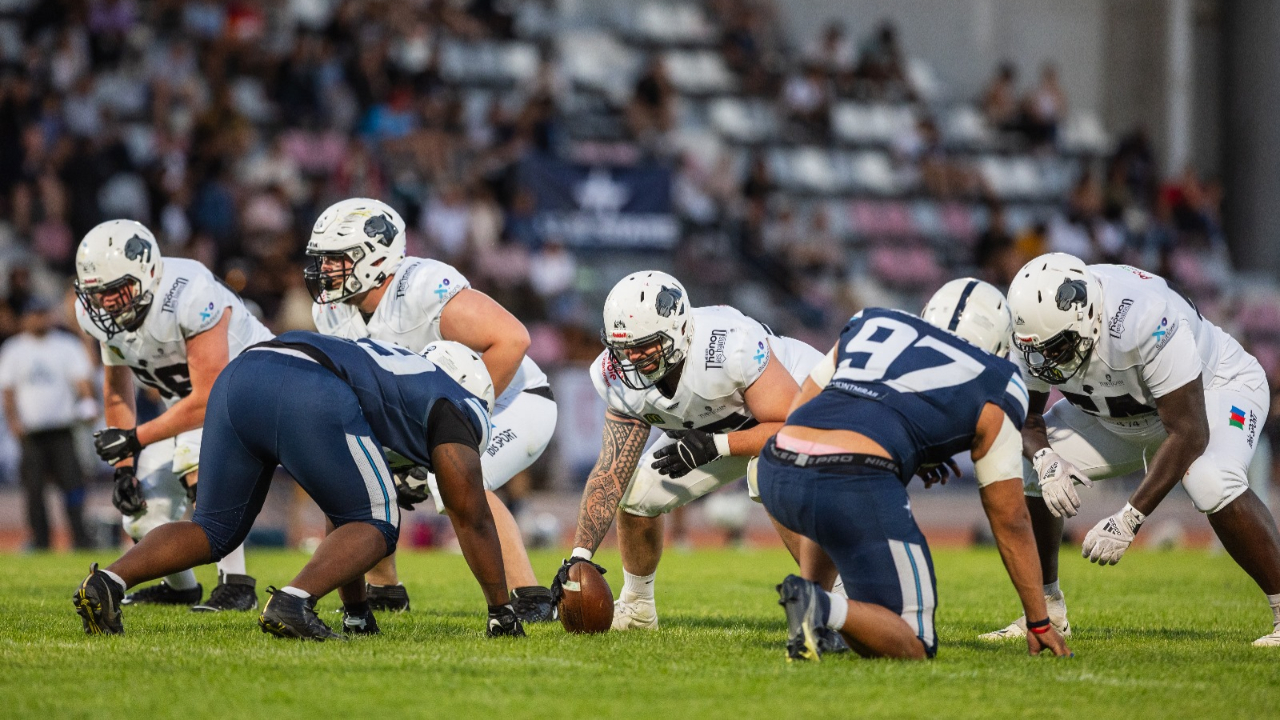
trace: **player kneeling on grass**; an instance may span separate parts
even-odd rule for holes
[[[653,585],[662,550],[663,515],[744,476],[767,439],[779,429],[802,380],[822,357],[821,352],[795,339],[775,336],[766,326],[728,306],[691,307],[685,289],[674,277],[659,271],[629,274],[610,291],[603,310],[605,350],[592,366],[592,379],[606,406],[602,448],[598,462],[586,482],[580,506],[572,557],[563,564],[551,588],[557,598],[571,564],[590,560],[616,516],[625,583],[615,605],[613,630],[659,627]],[[644,448],[653,427],[666,431],[646,455]],[[796,553],[800,538],[779,527],[783,539]]]
[[[1083,556],[1102,565],[1118,563],[1143,523],[1179,481],[1232,557],[1266,593],[1274,616],[1273,632],[1254,641],[1254,645],[1280,647],[1280,535],[1267,507],[1249,487],[1247,473],[1261,428],[1269,412],[1270,395],[1264,370],[1232,337],[1201,316],[1195,307],[1159,277],[1129,266],[1089,265],[1070,255],[1055,253],[1036,258],[1019,271],[1010,288],[1009,303],[1014,316],[1015,359],[1022,367],[1030,390],[1029,415],[1023,431],[1025,492],[1039,548],[1045,594],[1054,624],[1069,634],[1065,599],[1058,585],[1058,556],[1065,517],[1075,516],[1081,503],[1074,486],[1145,470],[1145,477],[1122,509],[1097,523],[1084,539]],[[1023,618],[982,638],[997,639],[1024,635]],[[1052,387],[1057,387],[1065,398],[1044,411]]]
[[[126,589],[134,584],[215,560],[242,542],[265,501],[276,466],[283,466],[315,501],[335,528],[288,587],[274,592],[258,620],[263,631],[277,636],[318,640],[343,639],[318,618],[313,607],[318,599],[337,588],[344,604],[344,630],[368,635],[379,631],[365,596],[363,573],[396,549],[400,521],[394,482],[387,467],[383,446],[435,473],[465,557],[489,602],[489,636],[525,634],[509,602],[498,538],[483,490],[479,452],[487,438],[493,385],[479,357],[458,343],[437,343],[418,353],[368,339],[355,342],[303,332],[290,332],[251,348],[227,366],[210,393],[197,506],[193,521],[161,525],[106,570],[93,569],[72,598],[88,634],[120,634],[124,629],[119,605]]]
[[[836,345],[805,381],[785,425],[760,455],[757,484],[765,506],[778,522],[807,538],[801,547],[801,578],[791,574],[777,588],[789,622],[788,658],[820,660],[820,628],[836,629],[862,656],[919,659],[935,656],[937,645],[934,624],[936,585],[928,546],[911,513],[905,485],[919,469],[928,482],[939,477],[931,467],[966,449],[972,453],[983,504],[1004,563],[1031,623],[1027,642],[1032,655],[1049,648],[1056,656],[1070,653],[1061,635],[1051,625],[1038,582],[1040,570],[1027,510],[1021,496],[1020,431],[1028,396],[1016,366],[1006,360],[1011,320],[1003,296],[994,287],[971,278],[949,282],[931,299],[922,319],[898,311],[874,308],[859,313],[846,325]],[[849,599],[824,591],[819,583],[839,570]]]

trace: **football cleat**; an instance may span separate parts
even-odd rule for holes
[[[100,571],[97,563],[92,563],[89,575],[82,582],[72,598],[77,613],[81,616],[85,633],[90,635],[107,634],[124,634],[124,629],[120,607],[124,594],[124,589],[114,580],[104,572]]]
[[[210,595],[206,602],[195,605],[191,608],[193,612],[245,611],[251,611],[258,607],[256,592],[256,582],[254,578],[247,575],[231,574],[220,574],[219,582]]]
[[[1045,596],[1049,617],[1053,625],[1063,637],[1070,637],[1071,629],[1067,614],[1064,595],[1060,592],[1055,596]],[[1008,639],[1022,638],[1026,637],[1026,619],[1024,615],[1005,628],[979,635],[979,639],[989,641],[996,641]]]
[[[1256,647],[1280,647],[1280,624],[1278,624],[1273,632],[1254,641],[1252,645]]]
[[[192,588],[184,590],[179,590],[172,587],[164,580],[159,583],[125,595],[121,603],[123,605],[146,604],[191,606],[199,602],[203,595],[202,585],[198,584]]]
[[[392,585],[382,585],[366,584],[366,596],[372,610],[377,611],[404,612],[410,611],[410,600],[406,589],[402,584]]]
[[[624,592],[615,602],[613,619],[611,629],[621,631],[631,629],[645,629],[654,630],[659,627],[655,601],[651,598],[643,599],[632,597],[628,600],[628,594]]]
[[[502,606],[490,607],[486,632],[487,637],[526,637],[520,618],[516,614],[511,603]]]
[[[816,629],[817,647],[819,655],[833,654],[838,654],[852,651],[844,638],[838,631],[832,630],[824,625]]]
[[[370,608],[362,613],[352,613],[344,607],[342,625],[343,632],[349,635],[378,635],[380,631],[373,612]]]
[[[271,597],[257,620],[262,632],[283,638],[302,639],[321,641],[332,640],[347,641],[346,637],[331,630],[316,614],[309,601],[270,587],[267,592]]]
[[[779,604],[784,607],[788,624],[787,661],[806,660],[820,661],[819,628],[824,628],[829,601],[821,587],[815,583],[790,574],[777,588],[779,595]]]
[[[524,623],[550,622],[558,619],[558,611],[552,600],[551,592],[548,588],[537,586],[516,587],[512,592],[512,605],[517,617]]]

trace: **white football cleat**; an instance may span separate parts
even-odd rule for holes
[[[653,599],[630,598],[626,600],[626,594],[615,601],[612,625],[612,630],[621,631],[631,629],[642,629],[655,630],[659,627],[656,609],[656,605]]]
[[[1256,647],[1280,647],[1280,625],[1278,625],[1273,632],[1254,641],[1252,645]]]
[[[1060,593],[1055,596],[1045,596],[1050,621],[1063,637],[1070,637],[1071,630],[1067,615],[1067,611],[1064,594]],[[1026,617],[1022,616],[1008,626],[999,630],[979,635],[980,640],[995,641],[1018,638],[1024,638],[1026,634]]]

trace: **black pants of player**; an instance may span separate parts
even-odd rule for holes
[[[28,521],[32,534],[33,549],[44,550],[50,548],[50,530],[44,493],[46,480],[52,479],[63,493],[64,505],[72,534],[74,546],[79,549],[91,548],[91,543],[83,517],[85,494],[83,471],[77,458],[73,433],[68,427],[30,432],[22,438],[20,474],[26,500]]]

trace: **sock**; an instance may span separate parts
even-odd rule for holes
[[[305,600],[309,599],[311,595],[305,591],[292,586],[285,586],[281,591],[295,597]]]
[[[247,575],[243,543],[222,559],[217,562],[217,567],[221,576],[230,574]]]
[[[828,628],[837,631],[841,630],[847,619],[848,609],[848,600],[844,596],[833,593],[826,593],[830,602],[830,607],[826,624]]]
[[[188,569],[165,577],[165,582],[172,588],[176,590],[186,590],[194,588],[198,585],[196,577],[193,570]]]
[[[104,570],[101,571],[120,586],[122,590],[126,590],[127,588],[126,584],[121,577],[117,574],[109,570]]]
[[[624,580],[623,593],[634,599],[643,599],[654,600],[654,595],[653,586],[656,573],[645,576],[636,576],[624,570]]]
[[[1043,588],[1045,596],[1056,596],[1061,593],[1059,585],[1059,581],[1055,580],[1054,582],[1044,585]]]
[[[1274,624],[1277,629],[1280,629],[1280,594],[1274,594],[1272,595],[1268,595],[1267,598],[1273,612],[1274,620]]]

